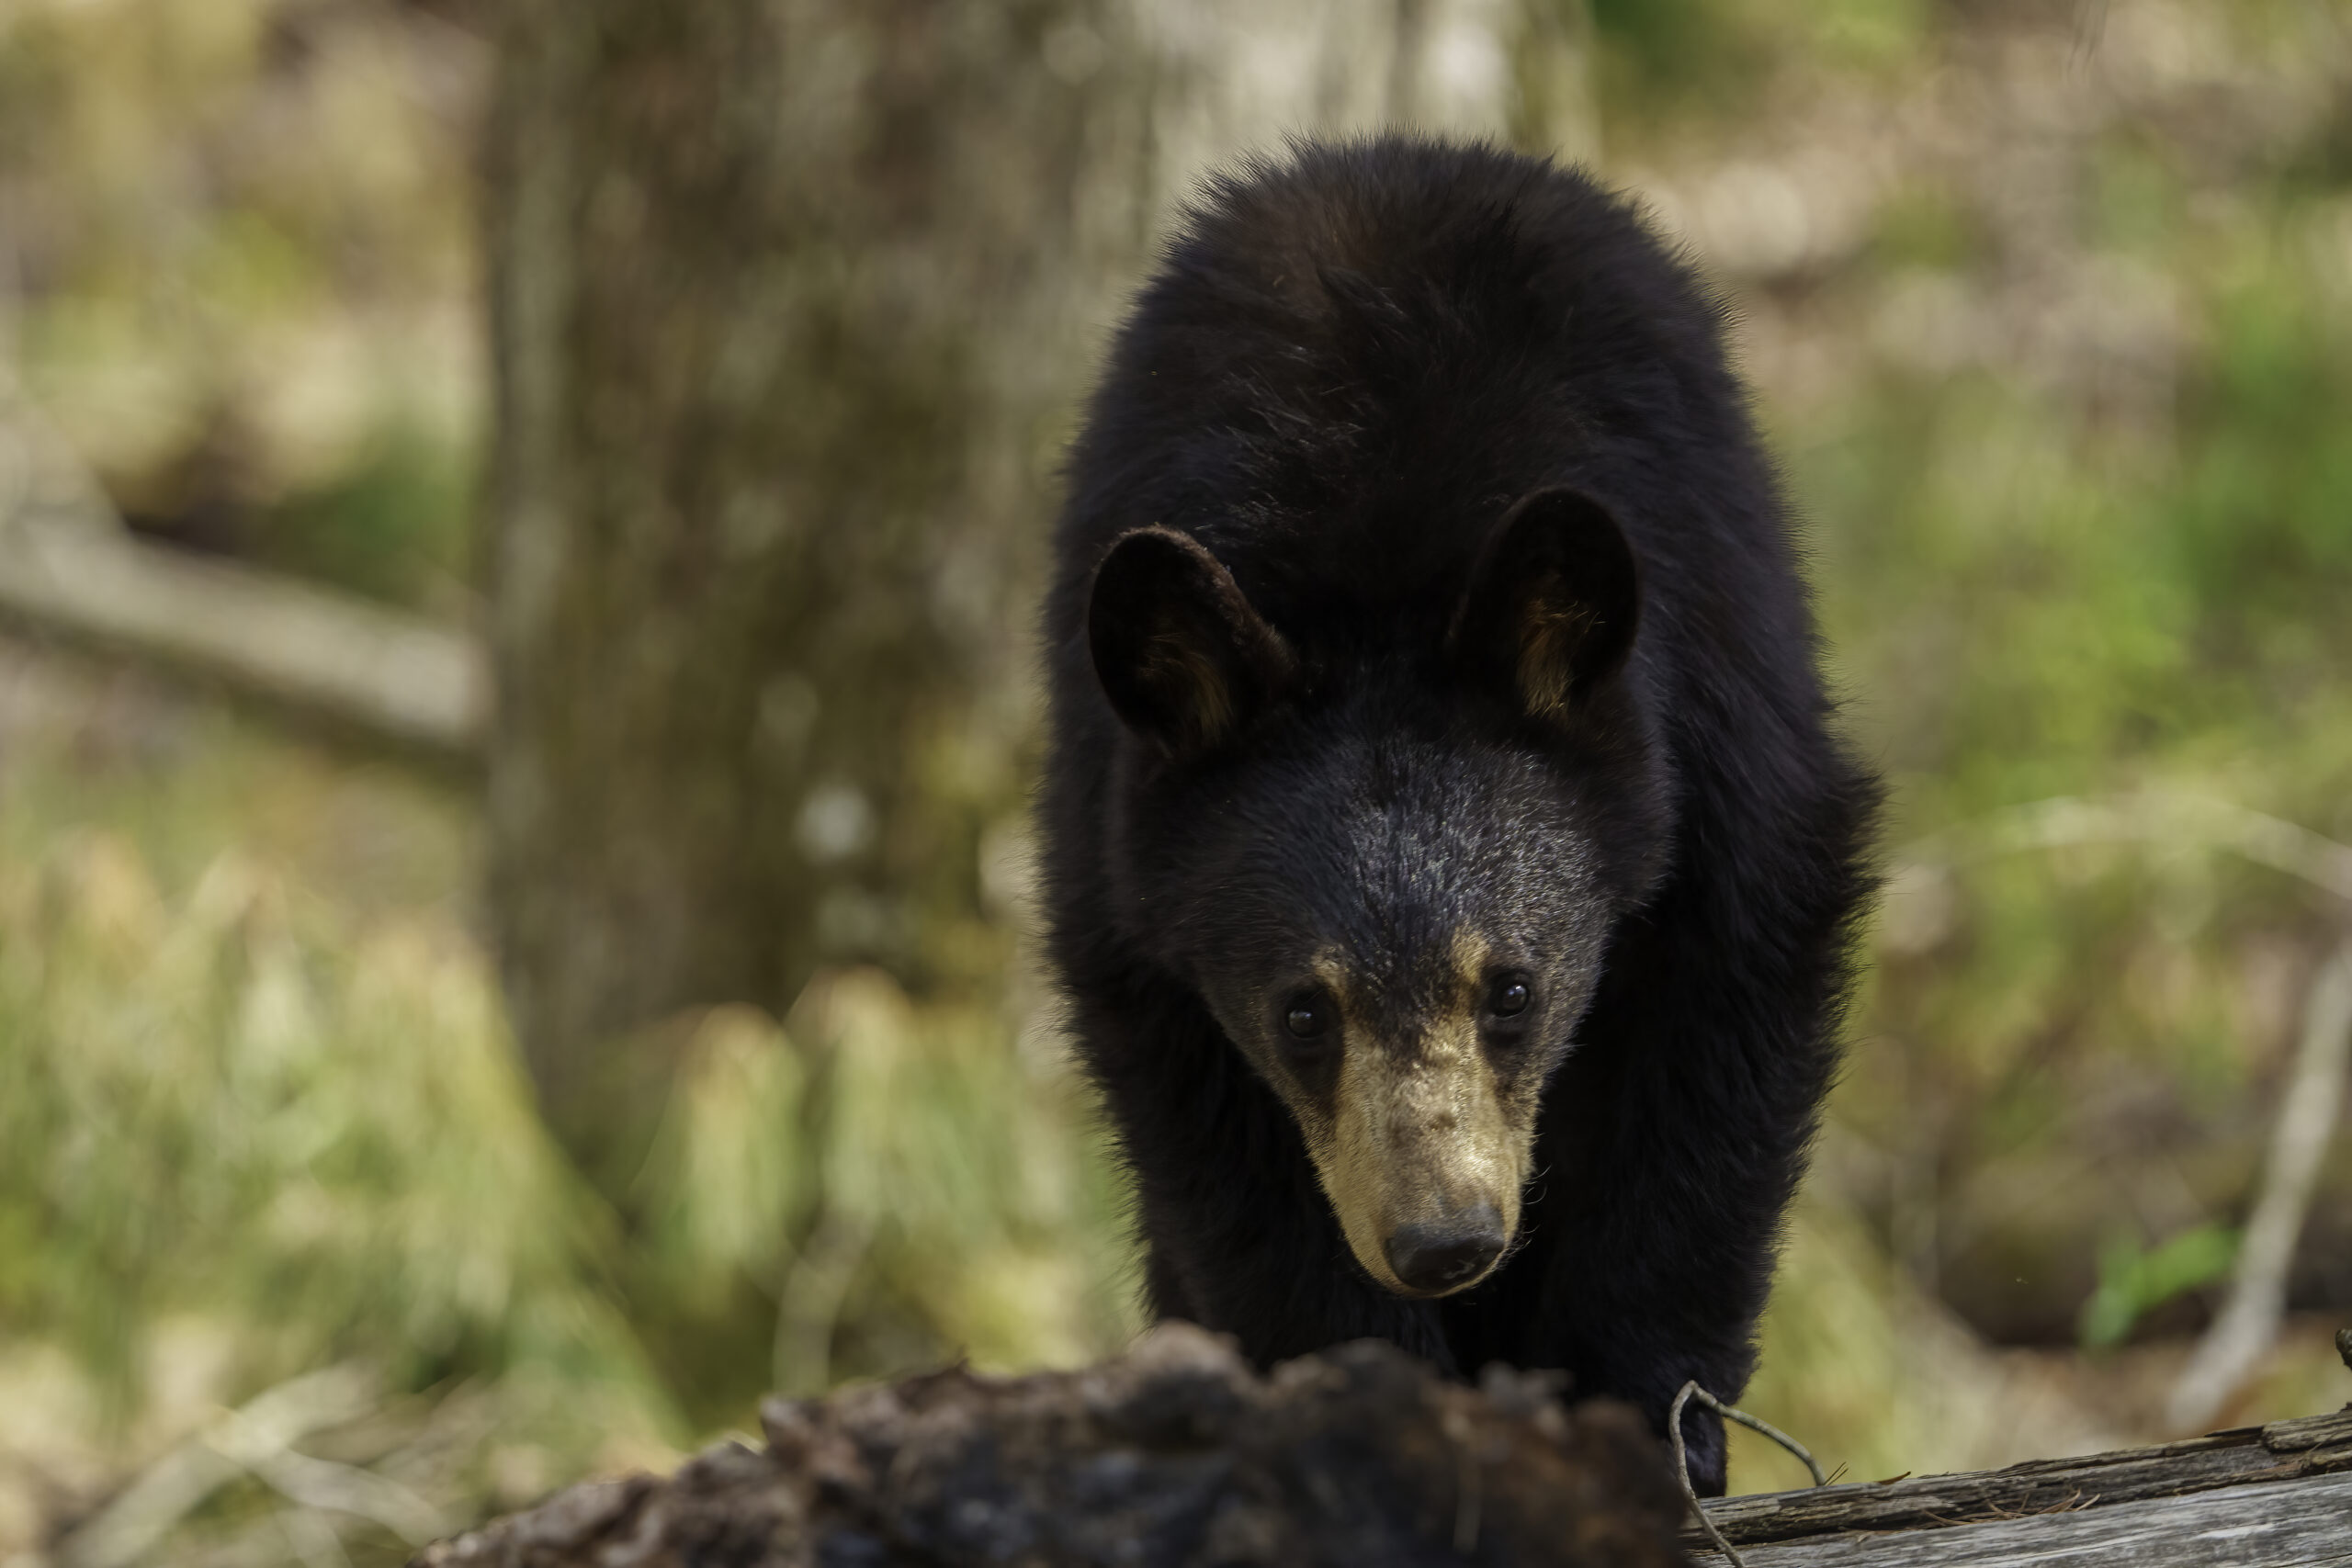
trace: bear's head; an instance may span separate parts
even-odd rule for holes
[[[1437,636],[1330,660],[1263,618],[1224,564],[1191,536],[1157,526],[1123,535],[1096,571],[1087,625],[1092,661],[1103,692],[1127,729],[1114,852],[1134,934],[1195,990],[1233,1043],[1289,1109],[1353,1256],[1378,1284],[1405,1297],[1442,1297],[1492,1273],[1517,1238],[1544,1083],[1570,1048],[1617,919],[1645,891],[1656,855],[1655,790],[1640,787],[1650,750],[1623,691],[1642,594],[1633,552],[1606,508],[1576,491],[1549,490],[1524,499],[1494,529]]]

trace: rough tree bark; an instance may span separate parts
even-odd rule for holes
[[[795,1568],[820,1564],[1003,1564],[1395,1568],[1482,1563],[1524,1568],[1663,1568],[1685,1561],[1675,1539],[1684,1505],[1638,1415],[1603,1401],[1563,1412],[1548,1382],[1496,1370],[1480,1391],[1448,1383],[1392,1346],[1364,1341],[1255,1378],[1228,1344],[1184,1325],[1168,1325],[1121,1359],[1080,1371],[995,1382],[955,1371],[806,1403],[769,1402],[764,1450],[722,1444],[665,1481],[646,1477],[575,1487],[534,1509],[425,1551],[416,1568]]]
[[[627,1037],[679,1008],[739,999],[782,1010],[818,965],[876,960],[916,986],[1003,961],[1003,947],[935,940],[978,911],[978,840],[988,814],[1016,812],[1028,730],[1023,594],[1062,430],[1099,333],[1144,264],[1171,197],[1204,164],[1295,129],[1364,128],[1391,118],[1557,144],[1580,124],[1577,42],[1556,6],[1510,0],[1219,0],[1182,7],[1142,0],[515,0],[506,10],[489,140],[487,222],[497,418],[486,557],[497,716],[488,754],[492,912],[514,1021],[552,1126],[591,1169],[617,1170],[656,1061]]]

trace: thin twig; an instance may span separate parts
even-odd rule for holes
[[[1693,1380],[1683,1385],[1670,1406],[1668,1423],[1676,1474],[1692,1514],[1703,1530],[1734,1568],[1747,1568],[1744,1560],[1704,1512],[1688,1472],[1686,1447],[1681,1426],[1682,1414],[1690,1399],[1702,1392]]]
[[[1816,1487],[1828,1484],[1827,1478],[1819,1463],[1805,1447],[1780,1429],[1748,1413],[1721,1403],[1706,1391],[1693,1383],[1695,1397],[1717,1413],[1767,1437],[1802,1461],[1806,1466]]]
[[[1827,1477],[1808,1449],[1767,1422],[1720,1401],[1694,1381],[1687,1381],[1678,1393],[1669,1409],[1668,1425],[1677,1476],[1694,1517],[1734,1568],[1747,1568],[1744,1561],[1705,1513],[1690,1477],[1681,1423],[1685,1407],[1693,1397],[1718,1415],[1764,1435],[1803,1461],[1817,1486],[1827,1485]]]

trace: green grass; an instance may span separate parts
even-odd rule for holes
[[[328,1365],[365,1368],[381,1397],[322,1439],[394,1463],[404,1449],[366,1441],[369,1423],[417,1444],[438,1422],[458,1431],[411,1486],[456,1522],[602,1465],[662,1458],[717,1429],[749,1425],[757,1395],[967,1359],[991,1369],[1083,1362],[1121,1344],[1135,1322],[1118,1197],[1081,1099],[1049,1047],[1024,1048],[1001,1013],[918,1008],[876,971],[829,976],[784,1024],[749,1009],[718,1009],[656,1031],[677,1057],[673,1091],[624,1220],[599,1200],[551,1144],[537,1117],[458,886],[470,865],[452,801],[256,734],[215,715],[154,704],[111,741],[78,724],[12,736],[0,790],[0,1371],[42,1366],[54,1421],[82,1432],[95,1465],[139,1467],[225,1405]],[[242,1539],[290,1506],[251,1480],[225,1486],[175,1528],[175,1551]],[[366,835],[440,853],[438,868],[355,899],[334,879]],[[0,1531],[11,1485],[46,1462],[0,1439]],[[404,1550],[379,1526],[343,1519],[348,1550],[380,1557]],[[105,706],[101,685],[57,713]]]

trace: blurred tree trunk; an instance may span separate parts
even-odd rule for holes
[[[497,411],[486,563],[497,712],[489,753],[490,903],[514,1024],[552,1126],[591,1170],[621,1176],[663,1066],[628,1034],[680,1008],[743,999],[781,1012],[818,965],[876,960],[916,985],[989,980],[1010,953],[980,919],[978,842],[990,817],[1017,818],[1029,731],[1025,598],[1075,389],[1173,194],[1205,164],[1295,128],[1367,127],[1393,117],[1556,144],[1560,72],[1575,51],[1551,0],[1250,0],[1176,6],[1148,0],[512,0],[490,129],[487,228]]]
[[[999,671],[1004,602],[997,551],[1018,486],[989,482],[983,441],[1010,442],[1016,474],[1035,441],[990,375],[989,338],[1020,301],[1030,230],[1050,236],[1072,137],[1067,96],[1028,90],[1045,6],[978,9],[892,0],[522,0],[509,7],[492,126],[489,223],[497,403],[488,572],[498,710],[488,770],[492,910],[515,1027],[553,1125],[594,1169],[647,1098],[627,1032],[685,1005],[742,999],[781,1011],[819,962],[867,959],[918,976],[926,917],[972,911],[979,812],[1012,799],[1019,724],[974,707]]]

